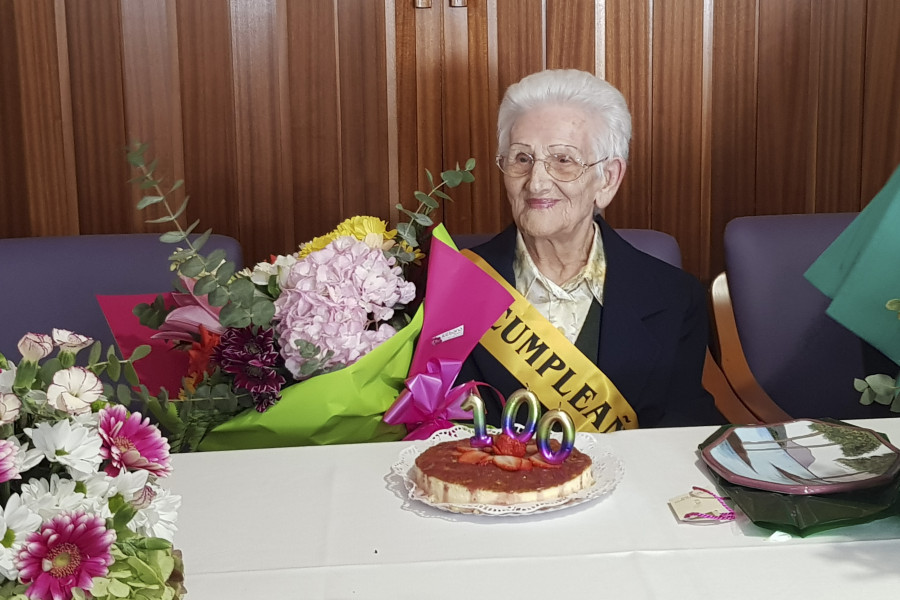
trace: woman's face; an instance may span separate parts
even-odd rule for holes
[[[510,156],[518,149],[532,154],[536,160],[530,174],[519,177],[503,176],[514,220],[525,238],[546,239],[561,241],[581,239],[575,234],[591,227],[595,206],[599,209],[606,208],[619,185],[608,186],[603,167],[605,163],[588,169],[579,179],[562,183],[550,176],[541,160],[547,158],[549,146],[565,146],[568,153],[587,165],[605,157],[595,156],[589,133],[596,131],[586,114],[580,108],[564,105],[549,105],[524,112],[514,123],[510,131]]]

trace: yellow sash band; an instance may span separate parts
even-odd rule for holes
[[[514,298],[513,304],[483,336],[480,342],[508,371],[536,395],[547,409],[559,408],[572,416],[577,431],[602,432],[638,428],[638,421],[635,412],[609,378],[581,352],[529,302],[482,258],[469,250],[462,250],[463,254],[502,285]]]

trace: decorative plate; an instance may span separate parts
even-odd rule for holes
[[[479,504],[464,504],[432,503],[422,492],[409,476],[410,469],[414,466],[416,457],[427,448],[445,441],[466,439],[472,436],[473,430],[463,425],[435,432],[428,440],[409,446],[402,451],[397,462],[392,465],[392,473],[402,479],[409,499],[445,511],[465,514],[495,516],[520,516],[559,510],[581,504],[604,496],[612,492],[624,474],[624,466],[621,460],[602,448],[593,435],[584,433],[577,433],[574,446],[592,459],[592,474],[594,481],[593,485],[567,497],[554,500],[503,506]]]
[[[900,472],[900,451],[874,431],[844,424],[808,419],[766,425],[732,427],[702,450],[701,457],[713,471],[729,482],[751,488],[793,494],[824,494],[857,490],[887,483]]]

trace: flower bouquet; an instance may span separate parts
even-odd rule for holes
[[[102,362],[100,343],[94,344],[86,366],[76,366],[76,355],[94,340],[65,330],[53,330],[52,335],[28,333],[18,344],[21,360],[17,365],[0,355],[0,597],[5,599],[62,600],[85,598],[167,600],[184,596],[181,555],[171,547],[180,500],[157,483],[171,472],[168,443],[157,428],[139,413],[130,413],[124,403],[111,403],[110,398],[130,402],[135,386],[146,397],[146,389],[138,385],[132,363],[146,351],[141,349],[124,362],[110,350]],[[123,374],[127,381],[114,390],[110,382],[101,383],[100,375],[115,384]]]
[[[474,158],[463,167],[443,172],[439,183],[427,172],[431,192],[415,192],[419,205],[415,212],[396,206],[410,220],[389,231],[384,221],[367,215],[347,219],[330,232],[300,246],[298,250],[237,272],[221,250],[200,254],[211,231],[193,237],[197,222],[183,229],[177,220],[185,211],[187,199],[177,208],[170,206],[168,198],[183,182],[178,181],[166,191],[144,158],[146,146],[138,145],[128,155],[129,162],[139,173],[134,182],[151,193],[140,200],[137,208],[162,207],[165,215],[147,222],[170,223],[177,229],[162,235],[160,240],[178,245],[169,259],[183,286],[166,302],[164,296],[134,309],[143,324],[159,330],[153,337],[166,339],[190,353],[190,366],[176,397],[163,392],[148,405],[166,431],[174,450],[213,450],[392,440],[403,438],[405,427],[385,423],[381,417],[402,390],[423,317],[416,308],[416,278],[424,272],[423,237],[431,235],[450,241],[445,229],[433,226],[429,213],[438,207],[438,199],[451,199],[442,189],[473,181]]]

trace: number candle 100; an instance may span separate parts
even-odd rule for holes
[[[502,414],[501,427],[503,433],[526,444],[537,434],[537,445],[539,453],[546,462],[553,464],[562,463],[569,455],[574,447],[575,431],[574,423],[569,415],[560,410],[549,410],[538,421],[537,417],[540,412],[540,405],[537,396],[531,391],[523,389],[513,393],[507,401]],[[472,410],[475,433],[470,443],[475,447],[483,447],[492,445],[492,439],[486,432],[484,400],[475,393],[470,393],[461,405],[462,410]],[[523,430],[518,433],[515,429],[515,421],[520,405],[526,403],[528,414]],[[556,422],[561,426],[562,438],[558,451],[554,452],[550,444],[552,428]]]

